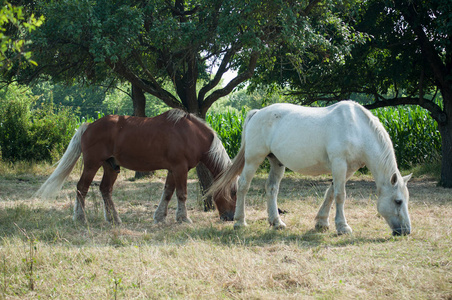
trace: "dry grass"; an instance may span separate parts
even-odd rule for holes
[[[314,219],[330,177],[312,178],[287,174],[281,186],[279,206],[288,212],[282,217],[288,226],[285,231],[274,231],[267,225],[264,189],[265,176],[259,175],[253,181],[247,204],[248,227],[234,232],[231,223],[220,222],[217,212],[203,212],[196,181],[192,175],[189,186],[189,214],[194,224],[178,224],[174,221],[175,203],[173,199],[167,224],[154,226],[152,216],[163,188],[165,172],[158,172],[155,178],[136,181],[127,180],[134,175],[131,171],[122,172],[115,186],[114,198],[124,224],[120,227],[111,226],[103,220],[102,200],[96,186],[89,193],[87,212],[89,223],[85,225],[75,224],[72,220],[73,192],[79,171],[75,171],[57,200],[45,201],[33,199],[32,195],[45,179],[43,170],[35,170],[33,175],[22,172],[11,172],[0,179],[0,299],[34,299],[39,298],[78,299],[168,299],[351,299],[452,299],[452,191],[436,187],[434,182],[426,178],[410,181],[411,202],[410,207],[413,230],[411,236],[392,238],[388,227],[376,211],[375,186],[370,177],[362,175],[351,180],[347,187],[348,197],[346,212],[349,223],[355,231],[351,236],[337,236],[333,228],[327,233],[313,232]]]

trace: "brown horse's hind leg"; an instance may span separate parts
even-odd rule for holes
[[[160,202],[157,209],[154,214],[154,223],[160,223],[165,221],[167,214],[168,207],[169,201],[170,201],[175,189],[175,184],[173,175],[171,171],[168,171],[163,193],[162,194]]]
[[[112,200],[112,194],[113,186],[117,178],[119,172],[119,166],[116,168],[112,168],[108,161],[103,165],[104,173],[100,186],[100,191],[102,195],[104,203],[104,214],[105,220],[111,223],[113,222],[117,225],[121,224],[121,220],[117,212],[114,204]]]
[[[88,167],[89,164],[85,161],[84,168],[80,179],[77,185],[77,192],[76,199],[74,207],[74,213],[73,217],[74,221],[86,222],[85,209],[85,198],[88,191],[91,183],[99,167]]]

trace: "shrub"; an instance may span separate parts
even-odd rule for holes
[[[28,90],[16,86],[12,86],[7,89],[0,91],[0,148],[3,160],[15,162],[16,161],[51,161],[57,158],[64,151],[76,129],[77,123],[74,114],[68,109],[55,109],[52,104],[43,104],[36,106],[36,97],[32,96]]]

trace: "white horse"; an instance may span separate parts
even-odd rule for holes
[[[288,104],[275,104],[259,110],[253,110],[249,112],[244,124],[241,147],[231,167],[211,187],[209,194],[227,195],[231,182],[236,181],[239,174],[236,208],[234,218],[236,228],[247,225],[245,219],[245,197],[255,172],[264,159],[268,158],[271,167],[266,185],[268,218],[269,223],[277,230],[286,226],[280,218],[277,207],[277,192],[286,167],[296,172],[308,175],[332,174],[333,182],[326,192],[324,201],[316,217],[316,229],[321,231],[329,229],[329,213],[334,199],[336,203],[336,212],[335,223],[338,234],[347,234],[353,232],[346,220],[344,212],[344,202],[346,197],[345,186],[346,182],[360,167],[367,166],[373,175],[377,185],[378,211],[385,219],[395,235],[410,234],[411,226],[408,210],[409,194],[406,185],[412,174],[402,177],[398,169],[392,143],[387,132],[377,118],[362,106],[352,101],[343,101],[328,107],[322,108],[311,108]]]

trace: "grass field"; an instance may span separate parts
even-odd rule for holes
[[[160,171],[151,179],[132,181],[133,172],[123,170],[115,186],[114,199],[123,222],[120,227],[114,227],[103,220],[102,200],[97,188],[101,177],[97,177],[87,199],[87,225],[72,222],[72,209],[75,185],[81,170],[75,170],[57,199],[45,201],[31,197],[51,170],[9,171],[3,169],[0,178],[0,299],[280,299],[452,299],[452,191],[437,187],[435,182],[427,177],[413,179],[409,182],[412,235],[392,238],[390,229],[376,211],[375,185],[371,177],[364,175],[353,177],[347,186],[346,216],[355,233],[345,236],[337,236],[334,227],[324,234],[313,231],[315,215],[330,181],[329,177],[311,178],[287,173],[282,182],[279,199],[279,207],[287,212],[282,217],[288,228],[283,231],[274,231],[267,224],[264,185],[266,176],[261,174],[254,178],[247,202],[248,228],[234,231],[231,224],[220,221],[217,212],[203,212],[197,183],[194,175],[190,177],[188,208],[193,224],[179,224],[174,221],[175,199],[171,203],[167,224],[154,226],[152,216],[158,203],[164,183],[165,172]],[[334,216],[330,216],[330,222],[334,225]]]

